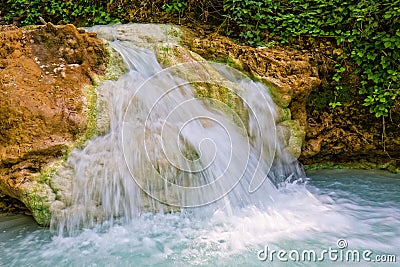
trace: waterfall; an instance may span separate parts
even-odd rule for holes
[[[260,83],[253,81],[238,71],[222,64],[199,61],[192,61],[167,67],[160,65],[154,46],[135,39],[139,36],[126,25],[98,27],[91,29],[110,41],[110,46],[120,54],[129,70],[115,81],[107,81],[99,87],[110,123],[108,133],[88,141],[83,149],[71,151],[66,165],[72,170],[72,193],[70,203],[61,211],[53,216],[53,226],[61,232],[73,233],[82,227],[91,227],[101,222],[113,223],[115,219],[128,221],[147,212],[178,212],[182,211],[203,212],[222,210],[228,214],[234,214],[238,207],[253,205],[264,209],[273,201],[278,193],[277,188],[286,181],[306,177],[295,159],[284,149],[276,130],[276,111],[268,89]],[[165,42],[166,34],[156,33],[161,42]],[[208,97],[205,93],[217,95],[222,97]]]

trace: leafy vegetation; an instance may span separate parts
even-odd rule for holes
[[[179,21],[182,15],[182,14],[187,7],[188,5],[188,3],[184,1],[178,0],[174,0],[170,3],[165,3],[162,7],[165,12],[170,13],[178,13],[179,15]],[[179,22],[180,24],[180,21]]]
[[[106,0],[70,0],[66,1],[54,0],[2,0],[1,7],[2,15],[7,23],[17,22],[22,25],[39,24],[39,16],[54,23],[61,21],[82,26],[111,23],[116,21],[127,22],[133,21],[146,22],[162,21],[162,13],[171,14],[171,18],[177,17],[179,22],[186,17],[190,17],[189,21],[207,21],[208,24],[224,25],[218,29],[225,29],[227,34],[238,38],[242,42],[255,46],[271,47],[278,43],[287,44],[302,40],[323,38],[333,40],[343,52],[334,59],[337,63],[332,77],[333,91],[333,98],[329,104],[332,107],[341,106],[340,97],[347,89],[342,79],[343,74],[348,71],[345,62],[354,62],[362,81],[358,92],[365,97],[364,103],[376,117],[387,116],[394,102],[399,99],[400,63],[400,0],[384,0],[380,1],[366,0],[361,1],[351,0],[205,0],[160,0],[148,1]]]
[[[40,24],[39,16],[48,21],[55,23],[61,22],[66,23],[75,23],[85,26],[97,24],[106,24],[118,21],[115,17],[114,20],[107,11],[107,3],[112,3],[114,0],[104,1],[76,0],[67,1],[53,0],[35,0],[31,1],[25,0],[7,0],[1,2],[7,7],[7,11],[3,10],[4,18],[7,23],[11,24],[16,20],[22,25]]]
[[[351,60],[358,66],[358,71],[362,78],[362,86],[358,92],[365,96],[364,105],[370,107],[370,112],[374,113],[377,117],[388,116],[390,108],[396,100],[400,94],[399,84],[400,78],[400,1],[385,0],[381,1],[366,0],[362,1],[348,0],[318,0],[314,1],[302,0],[246,0],[242,1],[236,0],[224,0],[224,6],[231,33],[240,32],[239,37],[245,42],[251,45],[262,45],[272,39],[285,43],[290,42],[297,38],[315,38],[322,37],[335,39],[338,45],[343,48],[344,53],[337,57],[336,61]],[[338,85],[335,86],[336,93],[344,88],[340,85],[341,73],[346,69],[338,63],[333,79]],[[340,102],[335,101],[330,103],[331,107],[340,106]]]

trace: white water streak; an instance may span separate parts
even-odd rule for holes
[[[72,203],[53,219],[60,231],[66,230],[73,232],[82,226],[90,227],[103,220],[111,221],[118,216],[128,221],[147,211],[173,211],[181,208],[202,206],[201,211],[221,209],[234,214],[235,208],[253,204],[263,208],[275,198],[277,185],[291,175],[297,178],[304,176],[296,161],[285,153],[276,135],[274,105],[267,88],[260,84],[252,81],[236,70],[216,63],[189,63],[165,69],[160,66],[153,51],[132,42],[115,40],[110,45],[121,54],[130,71],[115,81],[108,81],[100,88],[109,111],[110,132],[89,141],[83,150],[72,151],[67,163],[74,170]],[[200,82],[226,87],[240,99],[247,110],[248,120],[244,120],[233,108],[217,100],[195,98],[195,84]],[[210,70],[219,72],[222,78],[214,78]],[[118,32],[111,35],[123,40],[127,39]],[[197,74],[196,79],[190,79],[193,71]]]

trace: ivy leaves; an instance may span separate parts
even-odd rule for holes
[[[169,13],[178,13],[179,17],[179,23],[180,25],[180,20],[182,16],[183,11],[184,12],[188,5],[188,2],[186,1],[178,0],[174,0],[170,3],[165,3],[162,7],[163,11]]]
[[[239,37],[245,42],[251,45],[263,45],[263,41],[272,37],[285,44],[297,37],[310,37],[329,36],[336,39],[338,45],[343,47],[344,53],[341,57],[350,59],[359,67],[358,71],[362,78],[362,87],[358,92],[365,96],[364,105],[370,107],[370,112],[374,113],[377,117],[388,116],[390,108],[400,95],[400,0],[395,1],[389,0],[377,1],[367,0],[363,1],[347,0],[318,0],[314,1],[302,0],[246,0],[242,1],[236,0],[224,0],[224,8],[232,32],[239,30]],[[340,85],[341,73],[346,69],[338,65],[332,78],[335,83],[335,96],[340,90],[344,90],[344,86]],[[341,104],[335,100],[330,106],[335,107]]]
[[[334,39],[343,51],[337,58],[337,62],[343,62],[343,59],[350,60],[358,66],[358,73],[363,80],[358,92],[365,97],[364,102],[377,117],[388,116],[391,107],[400,97],[400,0],[365,0],[361,1],[351,0],[229,0],[203,1],[173,0],[158,0],[154,2],[161,6],[164,12],[178,15],[180,20],[184,13],[189,12],[189,6],[195,3],[211,7],[214,13],[223,15],[226,20],[227,32],[233,34],[247,44],[254,46],[273,46],[276,42],[287,43],[296,38],[305,38],[328,37]],[[37,24],[41,15],[46,20],[56,22],[61,21],[77,23],[83,25],[104,24],[118,21],[118,17],[114,18],[108,13],[110,5],[117,5],[115,0],[71,0],[67,1],[53,0],[4,0],[8,11],[3,13],[7,23],[12,23],[14,18],[19,18],[22,25]],[[336,66],[332,79],[334,83],[334,97],[344,93],[347,89],[341,79],[343,70],[341,66]],[[333,108],[341,103],[335,100],[329,105]],[[123,13],[119,8],[117,16]]]
[[[118,19],[112,19],[110,15],[107,11],[107,5],[108,1],[72,0],[74,1],[46,0],[35,0],[31,1],[23,0],[5,0],[8,7],[7,13],[5,13],[5,18],[6,22],[11,24],[14,18],[19,18],[22,25],[30,25],[39,23],[39,17],[42,17],[49,21],[56,23],[59,21],[63,21],[67,23],[74,23],[77,21],[82,21],[81,24],[87,26],[97,24],[105,24],[118,21]],[[109,0],[110,5],[114,0]]]

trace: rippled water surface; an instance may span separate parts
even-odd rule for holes
[[[192,210],[171,214],[143,214],[128,224],[119,224],[109,227],[105,224],[93,229],[85,229],[75,237],[62,237],[51,234],[49,230],[37,227],[31,218],[22,216],[0,216],[0,266],[191,266],[287,266],[330,266],[335,262],[338,267],[347,264],[361,266],[380,266],[384,264],[374,262],[378,257],[392,260],[396,256],[397,263],[386,263],[387,266],[398,266],[400,241],[400,176],[376,171],[342,170],[320,170],[307,173],[311,180],[307,185],[289,185],[281,190],[272,204],[264,209],[247,206],[230,215],[221,209],[211,211],[203,207],[204,212],[196,212]],[[346,262],[346,253],[350,250],[360,254],[360,262],[352,262],[357,258],[350,258],[350,263]],[[273,250],[287,252],[280,258],[289,262],[282,262]],[[316,251],[316,257],[311,260],[307,258],[310,251]],[[305,260],[300,257],[306,251]],[[363,252],[368,257],[362,258]],[[323,254],[323,250],[329,251]]]

